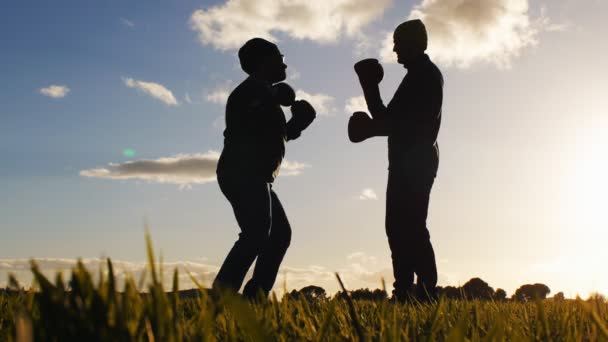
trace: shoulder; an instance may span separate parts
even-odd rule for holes
[[[266,99],[271,97],[271,92],[269,88],[265,86],[261,83],[251,79],[252,78],[247,78],[236,87],[231,93],[228,98],[228,103],[232,104],[236,104],[240,103],[244,104],[248,104],[252,101],[262,101]]]
[[[432,61],[429,59],[427,64],[426,67],[427,72],[426,72],[434,81],[439,83],[443,86],[444,81],[442,73],[438,66]]]

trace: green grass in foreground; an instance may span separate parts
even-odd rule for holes
[[[576,300],[557,301],[549,300],[528,303],[448,300],[443,299],[434,304],[403,305],[380,301],[354,301],[335,297],[329,300],[310,301],[286,297],[279,301],[273,296],[267,303],[251,304],[235,296],[227,295],[213,300],[203,288],[198,297],[190,299],[180,299],[178,295],[178,278],[175,270],[172,291],[166,292],[159,280],[163,270],[155,268],[153,251],[148,238],[148,251],[150,283],[146,294],[139,294],[134,280],[128,279],[122,292],[117,291],[111,261],[108,259],[108,274],[95,284],[90,274],[80,262],[73,269],[69,283],[65,283],[60,274],[53,284],[41,274],[34,263],[32,269],[38,290],[22,291],[0,294],[0,341],[66,341],[70,340],[93,341],[147,340],[152,341],[210,340],[231,341],[341,341],[354,340],[377,341],[501,341],[505,340],[516,341],[536,340],[549,341],[608,341],[608,304],[600,297],[588,301]]]

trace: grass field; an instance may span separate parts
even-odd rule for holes
[[[444,299],[432,304],[397,304],[386,301],[360,301],[341,296],[323,300],[311,300],[273,297],[268,301],[252,304],[236,296],[226,295],[213,298],[204,290],[193,298],[180,298],[178,290],[178,273],[174,272],[173,290],[166,292],[159,280],[162,269],[155,269],[152,248],[148,239],[149,274],[150,282],[147,293],[140,294],[133,279],[127,281],[123,290],[117,292],[111,263],[108,259],[108,274],[95,283],[90,273],[80,264],[75,266],[67,284],[60,275],[52,282],[45,278],[33,264],[32,271],[37,283],[36,291],[13,291],[0,294],[0,341],[66,341],[76,339],[82,341],[117,341],[126,340],[171,341],[191,340],[216,341],[412,341],[608,341],[608,304],[601,296],[587,300],[541,300],[526,303]],[[12,287],[16,289],[19,285],[13,282]]]

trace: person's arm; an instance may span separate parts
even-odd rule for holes
[[[371,126],[372,136],[388,136],[390,132],[390,126],[387,119],[373,119],[372,122]]]
[[[300,130],[292,124],[290,124],[291,120],[287,123],[286,136],[286,140],[289,141],[294,140],[300,137],[302,131]]]
[[[364,86],[362,85],[363,91],[367,106],[369,111],[371,115],[374,120],[383,121],[387,118],[387,108],[384,104],[381,96],[378,84],[372,84]]]
[[[387,109],[380,95],[379,84],[383,78],[384,72],[382,67],[379,63],[377,59],[364,59],[364,60],[357,62],[354,67],[360,82],[364,95],[368,109],[373,119],[384,120],[387,116]]]

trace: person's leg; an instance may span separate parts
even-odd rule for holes
[[[272,215],[270,236],[266,244],[260,253],[256,262],[252,279],[246,285],[243,292],[245,296],[253,298],[261,292],[267,296],[275,282],[280,265],[290,244],[291,238],[291,228],[284,210],[280,201],[275,192],[272,189],[270,192],[272,201],[271,210]]]
[[[213,283],[213,288],[227,288],[238,292],[251,265],[260,252],[263,246],[267,243],[269,230],[271,226],[271,201],[269,185],[263,182],[252,184],[220,184],[223,192],[230,202],[241,231],[238,239],[228,254],[219,271]]]
[[[411,246],[414,265],[414,270],[417,276],[416,296],[420,299],[424,300],[435,297],[435,290],[437,282],[437,272],[434,252],[430,238],[430,234],[426,224],[431,186],[421,178],[411,186],[408,196],[411,198],[411,211],[409,215],[408,238]]]
[[[430,199],[430,195],[438,167],[438,150],[435,148],[423,154],[424,157],[415,169],[413,167],[407,176],[407,182],[405,188],[408,196],[411,210],[408,215],[408,225],[407,230],[413,251],[414,269],[417,276],[416,296],[420,300],[428,300],[434,298],[436,294],[437,277],[437,270],[434,250],[430,238],[430,234],[427,225],[428,210]]]
[[[407,300],[414,281],[414,267],[411,247],[409,249],[406,231],[406,218],[403,210],[405,197],[402,188],[403,181],[395,171],[389,171],[386,198],[386,215],[385,226],[392,258],[393,272],[395,280],[393,286],[393,296],[400,300]]]

